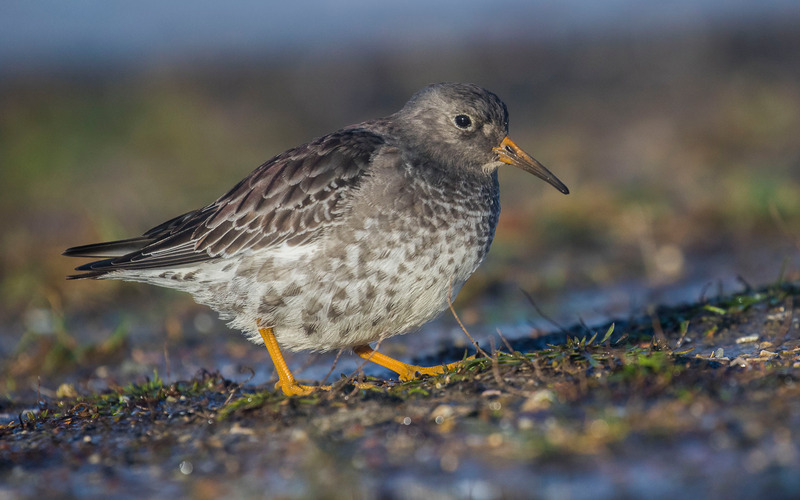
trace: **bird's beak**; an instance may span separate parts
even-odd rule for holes
[[[492,149],[499,157],[500,161],[519,168],[536,176],[542,179],[564,194],[568,194],[569,190],[563,183],[544,166],[520,148],[509,138],[506,136],[499,146]]]

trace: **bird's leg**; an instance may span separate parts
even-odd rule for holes
[[[279,381],[275,385],[276,388],[281,388],[284,393],[289,396],[298,395],[307,395],[317,390],[330,390],[331,386],[307,386],[298,383],[289,369],[285,361],[281,352],[272,328],[259,328],[259,331],[264,341],[279,377]]]
[[[375,363],[397,373],[401,381],[406,381],[416,379],[418,373],[424,375],[436,375],[444,373],[446,371],[453,370],[460,366],[462,362],[460,361],[444,365],[428,367],[413,365],[404,363],[374,350],[367,344],[354,347],[354,352],[362,358]],[[474,355],[465,359],[474,359]]]

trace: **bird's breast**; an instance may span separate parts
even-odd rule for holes
[[[496,191],[491,184],[469,187],[434,184],[415,179],[394,184],[390,178],[384,185],[362,185],[359,198],[346,208],[344,220],[316,244],[316,250],[294,266],[280,266],[281,272],[269,271],[273,286],[281,282],[278,306],[267,303],[260,317],[269,316],[272,309],[279,342],[290,349],[332,349],[361,344],[416,330],[442,312],[485,257],[492,240],[499,210]],[[284,290],[302,290],[297,296],[288,297]]]

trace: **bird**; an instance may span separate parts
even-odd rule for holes
[[[213,203],[171,219],[134,238],[72,247],[63,252],[65,256],[99,259],[80,266],[68,279],[112,279],[146,283],[188,292],[199,303],[211,307],[232,329],[241,330],[253,343],[265,345],[279,377],[276,386],[289,396],[306,395],[331,386],[300,384],[288,368],[281,349],[320,351],[348,348],[361,357],[396,372],[403,381],[456,369],[460,362],[428,367],[404,363],[374,350],[369,344],[400,334],[416,331],[445,310],[488,253],[500,213],[498,169],[508,164],[535,175],[566,195],[570,191],[557,177],[508,138],[508,106],[495,94],[473,83],[434,83],[415,93],[400,110],[386,117],[351,125],[288,150],[262,164]]]

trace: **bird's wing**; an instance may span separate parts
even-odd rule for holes
[[[359,128],[348,128],[295,148],[275,157],[259,167],[227,193],[207,207],[179,216],[149,230],[141,237],[122,241],[96,244],[68,249],[64,255],[75,256],[111,257],[75,268],[88,273],[72,277],[94,277],[117,270],[159,268],[234,256],[246,251],[267,248],[284,243],[293,246],[309,242],[337,223],[343,215],[343,201],[359,185],[374,155],[385,144],[381,135]]]

